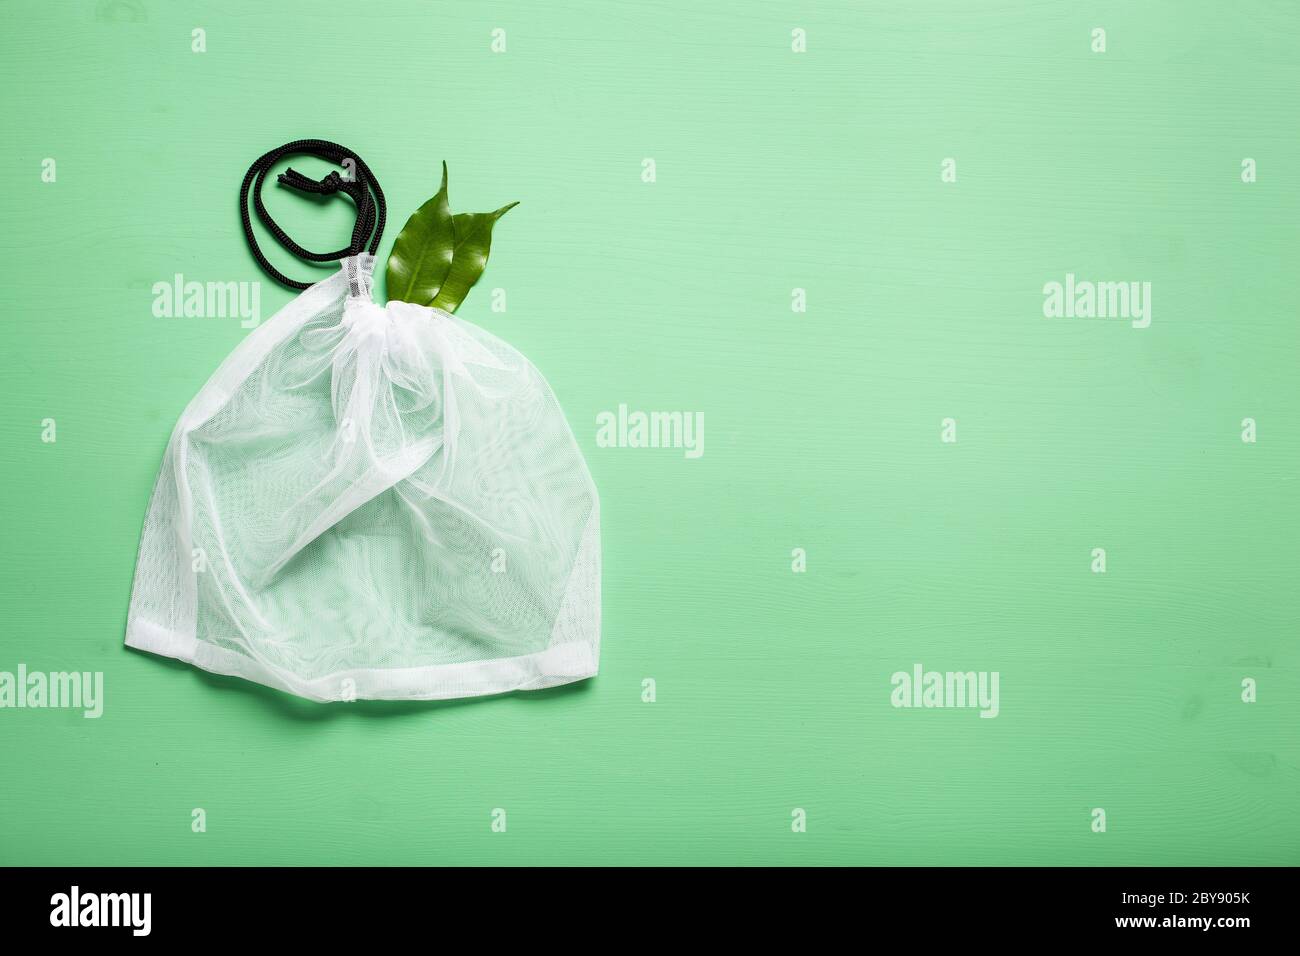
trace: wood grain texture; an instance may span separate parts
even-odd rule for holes
[[[1300,864],[1300,721],[1297,313],[1300,9],[1289,3],[913,3],[460,4],[391,0],[361,15],[331,16],[322,0],[193,7],[151,0],[12,0],[0,6],[0,82],[5,86],[3,349],[0,427],[0,669],[103,670],[106,714],[0,709],[0,864],[481,863]],[[460,210],[522,201],[496,228],[488,271],[458,313],[508,340],[542,369],[561,400],[602,494],[605,637],[600,677],[573,688],[466,703],[322,707],[121,647],[139,527],[167,436],[184,405],[246,332],[235,319],[154,318],[151,287],[162,280],[260,281],[234,211],[242,171],[266,149],[308,135],[353,145],[376,171],[391,205],[382,263],[403,219],[433,194],[446,159]],[[1153,283],[1153,324],[1043,318],[1043,285],[1065,277]],[[914,665],[1001,674],[1000,713],[892,708],[890,676]],[[597,446],[595,416],[618,407],[705,413],[705,454]],[[267,190],[273,213],[319,249],[348,233],[349,216]],[[264,319],[292,294],[262,282]],[[1107,29],[1107,53],[1089,52],[1093,27]],[[1090,832],[1091,808],[1106,808],[1107,833]],[[791,549],[807,549],[807,573],[791,573]],[[490,832],[494,807],[508,810],[508,832]],[[791,809],[808,811],[808,832],[791,832]],[[1095,547],[1107,549],[1107,573],[1089,571]],[[1258,442],[1240,441],[1244,417],[1258,421]],[[1258,702],[1241,702],[1242,679],[1258,681]],[[207,53],[190,52],[193,28],[206,29]],[[507,312],[491,312],[491,289],[507,290]],[[1257,160],[1258,182],[1240,181],[1244,157]],[[807,30],[808,52],[791,52],[793,28]],[[791,312],[792,289],[806,289],[808,312]],[[495,27],[507,30],[507,53],[490,52]],[[190,832],[195,807],[207,810],[207,833]],[[44,418],[57,420],[58,442],[40,441]],[[57,159],[57,182],[41,182],[44,158]],[[946,157],[957,159],[957,182],[939,180]],[[656,160],[657,182],[641,182],[642,159]],[[950,416],[959,441],[939,441]]]

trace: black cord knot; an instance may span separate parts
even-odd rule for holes
[[[336,170],[332,170],[320,180],[314,180],[300,173],[293,168],[289,168],[276,178],[279,183],[304,192],[322,195],[329,195],[346,189],[345,182]]]
[[[338,144],[321,140],[298,140],[270,151],[257,159],[244,177],[240,190],[240,204],[242,224],[254,258],[274,279],[291,288],[306,289],[311,283],[290,279],[268,262],[258,246],[252,227],[249,203],[251,193],[253,211],[275,239],[295,256],[310,262],[324,262],[344,259],[366,252],[374,256],[385,226],[386,208],[383,193],[367,165],[352,151]],[[355,176],[345,180],[337,170],[332,170],[318,181],[289,168],[276,178],[279,183],[302,192],[325,196],[343,193],[355,203],[357,216],[349,245],[345,248],[324,253],[311,252],[292,240],[268,213],[261,199],[262,184],[271,166],[281,158],[295,154],[310,154],[326,161],[355,170]]]

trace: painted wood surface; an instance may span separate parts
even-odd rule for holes
[[[0,709],[0,863],[471,863],[1300,864],[1300,741],[1297,254],[1300,250],[1299,8],[1290,3],[926,3],[380,4],[14,0],[0,6],[0,81],[4,89],[0,416],[0,669],[102,671],[104,716],[54,709]],[[235,195],[246,165],[265,150],[301,136],[352,144],[381,178],[392,212],[381,261],[406,216],[433,193],[445,158],[458,210],[523,201],[498,227],[488,271],[459,313],[509,341],[542,368],[563,405],[602,494],[605,640],[599,677],[574,688],[460,703],[317,705],[123,649],[121,642],[141,521],[163,449],[180,410],[246,332],[237,318],[155,317],[155,282],[263,280],[240,237]],[[999,712],[892,706],[893,674],[924,670],[999,673]],[[704,450],[600,447],[596,419],[619,408],[703,413]],[[1151,283],[1150,321],[1044,317],[1045,284],[1078,281]],[[348,233],[350,217],[268,190],[273,211],[320,249]],[[262,319],[292,294],[261,281]]]

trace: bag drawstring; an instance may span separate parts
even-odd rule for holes
[[[386,205],[383,192],[368,166],[355,152],[335,143],[316,139],[305,139],[288,143],[266,153],[255,161],[245,175],[240,191],[240,209],[244,232],[255,260],[275,280],[291,288],[301,290],[308,288],[313,284],[288,278],[272,265],[259,248],[252,226],[249,204],[250,191],[258,218],[279,243],[299,258],[314,262],[327,262],[353,257],[367,252],[373,257],[378,247],[386,221]],[[279,183],[302,192],[328,196],[341,192],[349,196],[356,206],[357,216],[350,245],[343,249],[326,253],[314,253],[295,242],[273,219],[262,202],[261,191],[266,174],[275,163],[287,155],[310,154],[340,166],[353,163],[356,177],[347,180],[335,169],[319,180],[313,180],[290,168],[276,178]]]

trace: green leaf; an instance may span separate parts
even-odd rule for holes
[[[453,313],[484,271],[490,251],[492,228],[501,217],[518,203],[514,202],[488,213],[461,213],[452,217],[455,236],[454,252],[451,265],[431,306]]]
[[[436,195],[420,207],[408,220],[395,242],[387,264],[387,290],[389,298],[424,305],[430,305],[438,295],[453,263],[455,240],[453,218],[448,206],[447,167],[444,161],[441,187]]]

